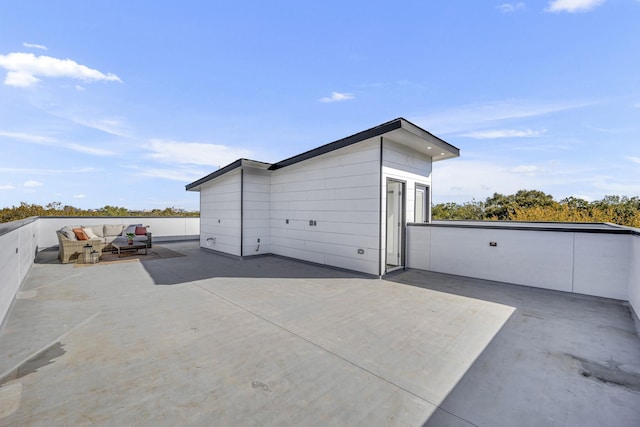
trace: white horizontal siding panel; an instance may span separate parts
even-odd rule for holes
[[[374,261],[362,259],[341,257],[328,254],[325,258],[325,263],[337,267],[361,272],[374,275],[378,275],[378,258],[377,253]]]
[[[379,184],[375,182],[375,185],[369,185],[364,187],[352,188],[340,188],[334,190],[334,196],[336,200],[374,200],[377,205],[380,194]]]
[[[412,150],[409,148],[396,143],[391,140],[385,139],[384,143],[383,158],[383,166],[404,171],[406,173],[422,176],[430,176],[432,171],[432,161],[431,157],[423,153]]]
[[[380,167],[376,166],[375,172],[349,177],[349,179],[333,177],[326,179],[326,188],[333,188],[337,189],[348,188],[364,188],[372,186],[372,184],[377,183],[379,178],[379,168]]]
[[[359,248],[365,248],[365,253],[369,256],[369,246],[377,247],[379,239],[378,231],[379,205],[379,143],[371,141],[357,147],[348,147],[275,171],[272,177],[271,208],[272,253],[338,266],[336,259],[353,256],[359,266],[363,256],[356,253]],[[309,226],[309,220],[317,221],[315,226]],[[377,252],[374,260],[377,266]]]
[[[289,230],[285,232],[287,238],[321,243],[326,244],[332,244],[362,248],[376,248],[378,244],[378,238],[377,234],[367,235],[358,235],[357,245],[354,241],[354,235],[350,233],[328,232],[320,232],[305,230]]]
[[[584,233],[575,233],[574,274],[573,291],[577,293],[626,300],[628,296],[628,279],[630,272],[631,239],[629,235],[615,235]]]
[[[361,175],[370,172],[371,168],[379,166],[379,161],[374,161],[360,162],[353,156],[355,162],[345,165],[337,165],[335,159],[325,159],[322,167],[312,168],[301,168],[298,170],[287,170],[287,168],[280,170],[286,173],[276,171],[273,178],[273,184],[290,184],[305,181],[320,181],[327,178],[326,168],[331,168],[331,176],[341,178],[348,178]]]
[[[375,248],[355,247],[354,246],[340,245],[332,243],[325,243],[309,241],[305,241],[305,249],[314,252],[316,252],[343,258],[350,258],[374,262],[378,262],[378,254]],[[364,249],[364,254],[361,255],[357,253],[358,249]]]
[[[271,250],[273,254],[299,259],[305,261],[317,263],[322,264],[326,264],[325,259],[325,254],[313,252],[303,250],[299,250],[290,247],[286,245],[276,245],[272,242],[271,246]]]
[[[235,255],[240,255],[240,247],[241,223],[240,219],[241,207],[240,197],[241,191],[241,179],[239,170],[228,174],[224,175],[202,186],[200,191],[201,199],[201,212],[200,225],[201,247]]]

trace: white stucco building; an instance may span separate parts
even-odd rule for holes
[[[273,164],[244,159],[240,159],[186,186],[187,191],[200,191],[200,247],[237,256],[249,256],[269,253],[378,275],[406,265],[406,222],[430,222],[432,163],[460,156],[458,149],[403,118],[399,118]]]

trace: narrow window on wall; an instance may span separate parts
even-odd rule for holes
[[[422,223],[429,222],[429,195],[427,186],[417,184],[415,191],[415,223]]]

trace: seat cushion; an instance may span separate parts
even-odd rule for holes
[[[121,235],[123,230],[123,225],[119,224],[105,224],[104,227],[104,237]]]

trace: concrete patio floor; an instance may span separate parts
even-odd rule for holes
[[[64,425],[377,426],[640,426],[640,344],[628,307],[621,302],[414,270],[393,274],[383,280],[272,256],[241,260],[201,251],[196,241],[161,244],[187,256],[84,267],[56,263],[57,251],[43,251],[27,276],[0,335],[0,425]]]

